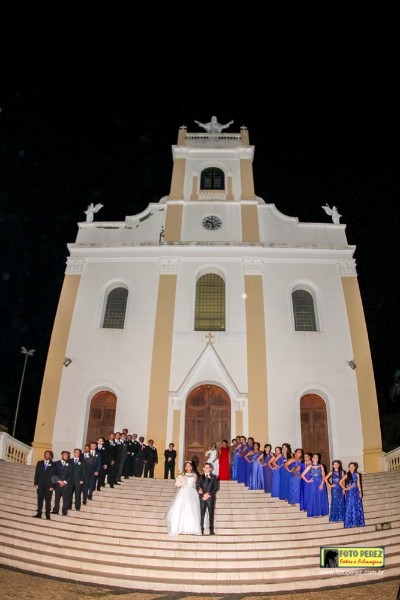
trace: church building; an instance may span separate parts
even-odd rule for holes
[[[51,447],[57,458],[63,449],[69,450],[123,428],[153,441],[161,456],[171,441],[176,445],[179,470],[185,459],[198,455],[201,464],[210,445],[242,434],[273,446],[285,444],[322,454],[322,462],[329,468],[332,460],[357,461],[361,472],[381,471],[381,437],[376,392],[367,330],[357,278],[354,246],[348,244],[340,215],[330,209],[331,223],[305,223],[284,214],[255,194],[253,172],[254,150],[246,127],[231,133],[213,117],[210,123],[197,123],[203,131],[189,134],[186,127],[179,128],[177,144],[172,146],[173,165],[169,195],[122,222],[101,222],[89,206],[86,222],[80,222],[76,242],[68,245],[69,254],[45,370],[33,444],[36,462]],[[155,476],[161,476],[163,465],[159,464]]]

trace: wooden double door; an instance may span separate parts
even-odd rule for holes
[[[100,436],[107,438],[110,432],[114,432],[116,407],[117,399],[114,393],[107,391],[100,391],[94,395],[91,401],[90,408],[88,426],[86,439],[86,443],[90,443],[92,441],[97,441]]]
[[[198,456],[200,469],[206,460],[205,453],[210,447],[211,443],[215,442],[219,447],[223,439],[227,439],[230,444],[231,436],[231,403],[228,394],[220,386],[209,384],[204,384],[192,390],[187,399],[186,406],[185,447],[185,460]]]
[[[330,467],[329,438],[328,433],[327,413],[325,402],[321,397],[316,394],[305,394],[300,401],[301,424],[302,444],[304,452],[321,453],[321,462],[329,473]]]

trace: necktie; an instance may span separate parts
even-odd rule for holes
[[[46,461],[44,467],[45,465],[45,469],[47,469],[48,465],[48,461]]]
[[[65,461],[62,461],[62,466],[65,466]]]
[[[95,452],[93,450],[91,453],[91,456],[95,456]]]
[[[79,463],[78,462],[78,460],[76,457],[75,459],[75,464]]]

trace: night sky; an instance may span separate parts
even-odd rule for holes
[[[305,222],[332,222],[321,208],[322,204],[336,205],[346,226],[347,241],[356,247],[357,269],[370,340],[382,423],[393,422],[400,405],[389,398],[395,372],[400,366],[399,305],[399,195],[397,171],[399,157],[398,20],[383,8],[359,15],[355,9],[342,14],[324,8],[315,21],[293,15],[291,19],[268,20],[263,31],[252,35],[240,22],[218,35],[207,35],[205,25],[190,27],[191,36],[182,35],[182,23],[174,36],[149,35],[145,44],[129,40],[112,48],[100,39],[77,52],[70,38],[68,47],[62,39],[41,51],[26,43],[2,71],[0,94],[0,252],[1,317],[0,362],[1,373],[0,421],[12,428],[24,361],[20,346],[37,351],[28,361],[21,397],[16,436],[27,443],[32,443],[42,378],[68,252],[65,244],[76,241],[77,222],[86,220],[84,211],[91,202],[105,205],[94,220],[124,220],[169,193],[172,168],[171,145],[177,142],[178,127],[186,125],[189,131],[201,131],[193,121],[208,122],[213,114],[222,123],[234,119],[230,132],[247,125],[251,144],[255,145],[254,173],[256,193],[283,213]],[[388,430],[386,446],[393,445],[393,433]]]

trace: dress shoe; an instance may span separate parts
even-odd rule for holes
[[[33,515],[34,518],[41,518],[41,514],[37,513],[38,514]]]
[[[110,484],[110,488],[114,488],[114,485]]]
[[[51,520],[51,519],[50,515],[46,515],[46,520]]]
[[[53,509],[52,512],[52,514],[54,514],[58,515],[59,513],[59,511]]]
[[[86,505],[87,503],[87,502],[85,499],[83,502],[83,505]]]
[[[215,535],[215,532],[214,531],[210,531],[209,535]]]
[[[203,535],[204,535],[204,531],[202,528],[201,533]]]

